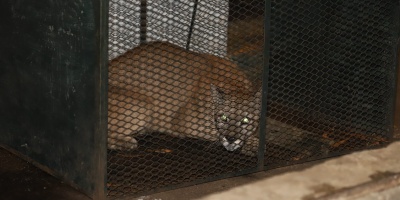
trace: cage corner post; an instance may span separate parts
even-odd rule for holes
[[[392,134],[388,137],[393,137],[396,139],[400,139],[400,111],[399,113],[400,107],[400,66],[399,68],[400,62],[400,3],[398,3],[393,9],[395,29],[393,32],[393,37],[395,38],[396,42],[397,43],[393,45],[393,52],[395,60],[394,61],[395,65],[393,69],[394,76],[394,80],[393,82],[394,86],[393,89],[394,95],[392,105],[394,106],[389,108],[395,110],[392,113],[391,119],[393,120],[391,124],[392,125],[390,133]]]
[[[258,158],[259,162],[258,164],[258,168],[260,171],[266,169],[265,162],[266,140],[267,128],[266,130],[267,123],[266,125],[267,117],[266,119],[267,114],[267,110],[268,84],[269,69],[270,61],[270,50],[271,46],[270,44],[270,40],[271,8],[271,0],[266,0],[264,7],[264,17],[263,21],[264,25],[264,39],[263,58],[264,56],[262,75],[262,91],[261,106],[262,106],[260,115],[260,124],[259,137],[260,137],[259,141]]]
[[[107,199],[107,126],[108,122],[107,117],[107,107],[108,103],[107,99],[108,91],[108,42],[109,34],[108,30],[109,10],[109,0],[101,0],[95,10],[100,11],[97,18],[98,24],[97,28],[98,34],[98,49],[97,58],[98,64],[95,81],[97,94],[96,98],[98,109],[96,115],[97,120],[95,123],[95,143],[96,147],[94,165],[97,168],[93,172],[95,186],[92,198],[102,200]]]

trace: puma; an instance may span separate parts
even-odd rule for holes
[[[247,141],[253,141],[257,134],[260,114],[260,92],[256,91],[252,83],[234,62],[208,54],[196,53],[166,42],[150,42],[139,46],[114,59],[109,62],[108,125],[108,149],[133,149],[140,145],[135,138],[138,134],[160,132],[179,137],[188,137],[218,142],[229,151],[234,151],[241,148]]]

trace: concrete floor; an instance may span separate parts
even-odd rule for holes
[[[307,200],[322,199],[326,200],[341,199],[378,199],[389,199],[396,200],[400,199],[400,156],[398,155],[400,151],[400,142],[395,142],[387,147],[380,149],[363,151],[354,153],[328,160],[316,165],[300,171],[286,173],[261,180],[220,193],[208,196],[203,200],[222,199],[236,200],[243,199],[269,199],[273,200],[277,199],[300,200]]]
[[[1,162],[0,169],[0,200],[36,199],[41,200],[52,199],[63,200],[89,200],[90,198],[54,177],[44,172],[27,162],[4,149],[0,148],[0,158]],[[141,199],[150,200],[154,199],[171,200],[182,200],[202,198],[210,194],[226,191],[232,188],[244,185],[270,177],[291,171],[302,170],[321,162],[321,160],[309,163],[293,166],[276,169],[265,172],[250,174],[242,176],[225,179],[208,183],[196,185],[154,194],[147,196],[125,199]]]
[[[327,160],[322,160],[251,174],[221,180],[154,194],[146,196],[126,199],[161,200],[216,199],[279,199],[294,199],[311,200],[328,195],[339,195],[344,192],[355,191],[366,183],[378,181],[382,178],[389,178],[400,173],[400,142],[395,142],[385,148],[363,151]],[[69,186],[9,152],[0,148],[0,200],[37,199],[44,200],[48,199],[73,200],[87,200],[91,199]],[[378,195],[379,199],[391,199],[398,194],[400,200],[400,188],[395,186],[385,187],[372,192],[363,192],[365,200],[372,200]],[[395,138],[400,138],[399,126],[395,125]],[[278,197],[271,197],[272,193]],[[335,180],[338,176],[341,180]]]
[[[300,199],[304,200],[323,199],[328,200],[339,199],[348,200],[346,199],[369,200],[380,199],[395,200],[400,199],[400,181],[396,182],[390,179],[400,173],[400,142],[396,142],[386,148],[359,152],[327,160],[318,161],[237,177],[212,182],[154,194],[136,198],[128,198],[126,199],[159,200],[216,199],[276,199],[267,195],[282,195],[277,199]],[[89,200],[90,198],[57,179],[38,169],[31,164],[0,148],[0,200],[36,199],[41,200]],[[395,138],[400,139],[400,98],[397,97],[395,127]],[[360,181],[348,185],[349,180],[354,181],[357,169],[360,173],[358,177]],[[373,184],[380,179],[389,179],[389,184]],[[335,177],[342,177],[342,183],[333,181]],[[289,196],[296,191],[301,193],[294,197]],[[362,195],[358,197],[345,197],[349,195]],[[295,178],[305,178],[300,182]],[[400,94],[400,84],[397,92]],[[314,172],[320,170],[319,174]],[[333,176],[322,176],[328,174]],[[316,184],[321,185],[316,188]],[[375,177],[374,181],[371,177]]]
[[[383,149],[363,151],[327,160],[319,161],[252,174],[212,182],[154,194],[135,198],[125,198],[128,199],[159,200],[216,199],[227,199],[231,200],[240,199],[299,199],[303,200],[326,199],[357,199],[362,200],[383,199],[394,200],[400,197],[400,158],[398,154],[400,150],[400,142],[396,142]],[[89,198],[55,178],[45,173],[23,160],[0,148],[0,158],[2,162],[0,166],[0,200],[37,199],[43,200],[47,199],[74,200],[88,200]]]
[[[154,194],[148,196],[144,196],[137,198],[132,199],[155,200],[179,200],[198,199],[203,198],[210,194],[219,193],[223,194],[224,192],[229,191],[234,188],[242,187],[252,183],[270,178],[276,176],[290,172],[295,171],[301,171],[320,163],[324,161],[315,161],[308,163],[286,167],[271,170],[267,171],[244,175],[245,176],[234,177],[225,179],[202,184],[187,187]],[[129,198],[125,199],[128,200]]]

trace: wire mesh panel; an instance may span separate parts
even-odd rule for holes
[[[147,1],[131,0],[110,0],[109,44],[108,137],[108,196],[113,197],[143,193],[186,184],[246,173],[256,170],[258,165],[257,153],[258,147],[258,126],[260,118],[262,54],[263,35],[263,9],[259,9],[256,4],[243,10],[232,5],[239,4],[225,0],[206,0],[200,1],[178,0]],[[257,33],[257,37],[252,37],[253,31]],[[261,65],[254,68],[254,62]],[[249,56],[242,56],[245,51]]]
[[[293,163],[335,155],[351,151],[379,146],[387,142],[391,134],[392,102],[394,95],[395,50],[396,38],[394,34],[396,29],[394,11],[398,6],[398,1],[355,0],[349,1],[288,1],[271,1],[271,49],[270,72],[268,86],[268,115],[267,138],[265,164],[269,167],[283,166]]]
[[[399,6],[397,1],[311,1],[291,0],[275,1],[251,0],[110,0],[109,36],[108,145],[108,196],[117,197],[147,193],[256,171],[264,164],[268,168],[282,166],[337,155],[356,150],[381,146],[391,139],[394,91],[395,51],[397,28],[394,10]],[[267,88],[266,99],[261,99],[262,80]],[[262,100],[267,111],[266,116],[261,115]],[[265,145],[265,151],[258,151]],[[271,18],[266,19],[265,13]],[[270,23],[270,27],[263,26]]]

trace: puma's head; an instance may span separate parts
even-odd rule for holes
[[[233,92],[227,93],[213,85],[211,85],[212,107],[213,111],[215,126],[219,136],[221,144],[229,151],[234,151],[242,147],[245,143],[245,142],[251,135],[256,134],[258,127],[260,114],[261,92],[258,92],[253,95],[245,95],[242,93],[235,93]]]

